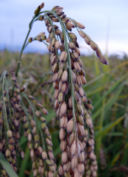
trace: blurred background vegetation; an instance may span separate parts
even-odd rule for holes
[[[95,55],[81,56],[84,66],[86,75],[87,83],[84,87],[85,92],[87,96],[92,102],[93,108],[91,115],[93,120],[95,132],[95,141],[96,143],[95,150],[98,162],[98,177],[128,177],[128,54],[128,46],[127,41],[128,29],[127,31],[128,23],[124,20],[128,18],[128,12],[127,8],[128,4],[127,0],[88,1],[67,0],[63,1],[55,0],[57,1],[48,1],[44,0],[47,8],[51,8],[57,4],[64,7],[68,15],[85,24],[87,33],[90,35],[99,46],[104,53],[109,54],[115,53],[121,55],[112,55],[108,57],[109,65],[104,65],[99,62]],[[28,23],[32,16],[33,11],[42,0],[33,1],[15,0],[8,1],[8,0],[1,1],[0,2],[0,62],[0,77],[4,70],[7,70],[9,74],[15,72],[19,56],[19,52],[11,52],[16,50],[20,51],[22,43],[28,27]],[[50,70],[49,55],[47,54],[31,53],[23,54],[22,61],[22,66],[19,74],[18,83],[22,89],[24,86],[27,95],[32,95],[44,105],[48,110],[48,115],[45,117],[52,136],[54,153],[58,164],[60,159],[59,136],[59,124],[53,109],[54,100],[53,95],[54,90],[52,86],[52,79]],[[18,165],[20,166],[19,177],[25,177],[27,176],[32,177],[32,171],[31,167],[30,156],[25,138],[23,136],[19,141],[19,143],[26,151],[24,160],[18,159]],[[38,45],[36,42],[30,46],[27,51],[36,51],[42,52],[47,50],[42,45]],[[87,54],[91,53],[89,49],[81,40],[80,44],[81,50],[85,54],[85,46]],[[32,35],[36,34],[45,28],[38,24],[34,28]],[[7,163],[3,164],[10,170],[10,168]],[[0,164],[2,158],[0,153]],[[14,177],[13,172],[12,173],[12,177]]]
[[[91,55],[92,56],[81,56],[84,66],[86,74],[87,83],[84,87],[86,95],[92,102],[93,108],[92,115],[95,131],[95,135],[96,147],[95,149],[97,157],[99,168],[98,177],[124,177],[128,176],[128,71],[128,57],[124,55],[124,58],[120,59],[116,56],[112,56],[108,58],[110,64],[106,66],[100,63],[95,56]],[[58,131],[59,133],[59,127],[56,121],[55,114],[52,108],[54,100],[53,95],[53,89],[51,85],[51,76],[49,60],[49,56],[47,54],[45,55],[30,53],[28,54],[24,54],[22,60],[22,67],[19,74],[19,81],[21,88],[22,86],[26,87],[28,93],[36,97],[42,103],[48,108],[48,115],[46,116],[46,120],[51,132],[52,136],[54,152],[56,158],[60,155],[59,140]],[[16,62],[18,58],[19,54],[7,51],[2,51],[4,52],[0,52],[0,73],[7,69],[9,73],[14,72],[16,67]]]

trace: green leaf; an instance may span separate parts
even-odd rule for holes
[[[50,110],[48,114],[48,115],[45,116],[47,123],[49,123],[56,115],[54,110]]]
[[[28,161],[30,156],[30,153],[28,147],[26,150],[24,160],[23,158],[22,162],[19,173],[19,177],[24,177],[24,172],[27,167],[29,163]]]
[[[107,102],[104,106],[104,113],[105,111],[104,115],[106,115],[109,110],[110,108],[111,110],[112,105],[115,104],[118,99],[119,96],[124,86],[123,82],[120,86],[119,84],[119,88],[117,90],[110,99],[109,98]],[[93,114],[92,118],[94,119],[102,112],[102,108],[100,105],[99,110],[97,107],[97,111]],[[102,101],[101,103],[102,106],[102,103],[104,100],[104,99],[108,98],[107,97],[106,93],[105,96],[101,97],[100,101]],[[107,92],[108,94],[109,89]]]
[[[99,99],[95,105],[95,109],[94,112],[97,108],[98,110],[98,108],[104,99],[106,97],[110,94],[116,89],[118,89],[118,87],[120,87],[121,82],[125,81],[123,80],[127,78],[127,74],[123,76],[117,81],[112,85],[110,87],[108,90],[109,91],[106,91],[104,95]]]
[[[120,152],[116,154],[111,163],[111,166],[114,166],[119,159],[121,154]]]
[[[3,167],[6,171],[8,173],[9,177],[18,177],[18,176],[13,169],[7,160],[5,159],[3,154],[1,152],[0,155],[0,162]]]
[[[117,92],[114,92],[116,93],[112,96],[111,97],[108,101],[106,105],[105,106],[105,113],[107,113],[107,111],[111,108],[114,103],[116,103],[119,96],[124,86],[124,84],[123,84],[118,88]]]
[[[100,117],[98,124],[98,131],[101,131],[103,128],[104,114],[105,107],[104,109],[104,107],[105,103],[105,99],[102,105],[102,109]],[[96,146],[96,154],[98,158],[99,158],[101,146],[102,146],[102,136],[98,136],[98,138],[96,138],[96,143],[97,141]]]
[[[100,130],[100,131],[96,133],[96,138],[106,136],[107,135],[110,130],[111,132],[112,127],[113,128],[121,122],[124,118],[125,117],[120,117],[119,119],[109,124],[102,128],[102,130]]]
[[[19,142],[20,147],[21,146],[23,145],[27,142],[27,138],[24,136],[22,136]]]

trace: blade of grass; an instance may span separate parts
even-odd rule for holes
[[[30,153],[28,148],[27,147],[24,158],[22,161],[19,173],[19,177],[23,177],[26,175],[24,173],[26,169],[29,162],[27,161],[29,161]]]
[[[120,86],[120,83],[124,81],[123,80],[127,78],[127,74],[123,76],[112,85],[106,93],[105,91],[105,94],[99,99],[95,105],[94,111],[95,110],[96,110],[101,103],[102,103],[103,99],[111,93]]]
[[[109,132],[113,129],[111,128],[113,128],[121,122],[124,118],[125,117],[120,117],[119,119],[103,127],[102,130],[101,130],[98,132],[96,132],[96,138],[106,136],[108,133]]]
[[[7,160],[5,159],[3,154],[1,152],[0,155],[0,162],[3,167],[6,171],[8,173],[9,177],[18,177],[18,176],[13,169]]]
[[[119,89],[118,87],[116,88],[117,90],[113,95],[113,96],[109,98],[109,99],[105,105],[105,115],[108,111],[117,100],[124,86],[124,84],[120,84],[122,85],[119,85]],[[93,120],[94,119],[101,113],[102,109],[102,108],[100,105],[99,109],[98,107],[96,112],[94,111],[95,112],[92,116]],[[107,95],[108,94],[105,94],[106,96],[104,96],[99,100],[102,101],[103,101],[106,97],[107,99]],[[112,92],[111,87],[110,90],[108,90],[107,93],[110,93],[110,91],[111,90]],[[101,105],[102,105],[102,103],[101,101]]]
[[[100,118],[98,124],[98,131],[101,131],[103,128],[104,115],[104,111],[105,107],[104,108],[105,104],[105,100],[103,100],[102,109]],[[102,136],[98,136],[96,139],[96,154],[99,159],[100,152],[102,141]]]

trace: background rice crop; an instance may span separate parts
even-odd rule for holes
[[[84,31],[84,25],[66,15],[62,7],[56,6],[51,10],[41,10],[45,7],[43,2],[36,8],[32,19],[29,24],[29,28],[22,47],[20,53],[5,51],[0,51],[0,175],[4,177],[30,176],[37,177],[43,176],[46,177],[75,177],[120,176],[126,176],[128,173],[128,165],[127,161],[128,149],[128,97],[127,93],[128,87],[128,73],[126,72],[128,67],[128,59],[126,54],[121,60],[115,55],[109,57],[102,54],[98,46]],[[25,48],[33,41],[37,41],[45,44],[49,53],[44,55],[31,53],[23,54]],[[81,55],[77,35],[79,35],[83,40],[95,53],[99,60],[93,55],[87,56]],[[36,21],[42,22],[46,28],[47,32],[43,31],[34,37],[28,37]]]
[[[126,176],[128,172],[128,163],[127,159],[128,155],[128,79],[127,81],[128,75],[127,71],[128,67],[128,61],[127,57],[122,60],[118,59],[116,56],[110,59],[109,60],[109,65],[105,66],[98,62],[95,58],[95,56],[91,56],[87,57],[83,56],[81,58],[85,66],[86,64],[86,77],[88,82],[84,89],[86,92],[88,97],[92,100],[93,108],[92,116],[94,124],[95,131],[96,145],[96,153],[98,161],[98,177],[103,176],[107,177],[112,176],[119,177]],[[49,69],[48,55],[32,54],[25,54],[23,57],[23,66],[19,75],[21,87],[25,82],[29,92],[35,96],[47,106],[49,113],[46,118],[47,123],[50,128],[50,132],[52,133],[53,147],[55,157],[59,156],[60,152],[58,136],[59,132],[57,127],[53,129],[52,126],[54,123],[53,119],[55,116],[55,112],[50,108],[52,107],[51,102],[53,98],[53,90],[49,86],[48,82],[51,76],[47,73]],[[6,69],[10,72],[16,67],[16,62],[18,54],[5,51],[0,53],[0,72]],[[24,169],[27,168],[27,163],[29,160],[29,154],[26,154],[26,162],[23,161],[21,164],[25,163]],[[46,90],[49,89],[49,92]]]

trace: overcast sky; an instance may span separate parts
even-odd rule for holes
[[[102,49],[104,53],[107,49],[109,53],[115,52],[117,53],[126,52],[128,55],[128,21],[127,23],[128,17],[128,0],[60,0],[45,0],[45,9],[51,9],[53,6],[58,5],[63,6],[66,14],[71,17],[83,23],[86,27],[85,32],[90,36],[91,36],[94,41],[98,43],[101,49]],[[11,46],[16,48],[20,47],[23,42],[25,36],[28,28],[28,24],[32,17],[34,9],[38,5],[43,1],[40,0],[0,0],[0,48],[9,47]],[[36,24],[33,29],[31,35],[35,36],[37,34],[43,30],[43,24]],[[82,51],[92,51],[87,47],[85,46],[83,41],[80,39],[81,47]],[[31,44],[31,48],[37,49],[41,49],[42,46],[36,43],[35,44]]]

